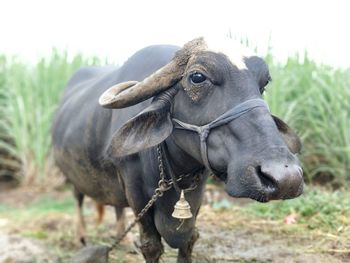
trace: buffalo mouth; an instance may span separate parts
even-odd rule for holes
[[[219,172],[215,171],[215,174],[212,175],[214,176],[220,180],[221,181],[225,183],[227,182],[227,172]]]
[[[249,198],[263,203],[271,200],[290,199],[297,197],[302,194],[304,182],[303,179],[302,170],[300,166],[293,164],[281,164],[272,163],[274,164],[269,164],[254,166],[249,166],[241,176],[236,176],[231,173],[225,175],[221,175],[220,179],[225,179],[225,189],[228,194],[233,197],[244,198]]]

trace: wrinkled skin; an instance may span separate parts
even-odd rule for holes
[[[163,251],[162,238],[172,247],[179,249],[178,262],[191,262],[192,247],[199,236],[194,226],[201,202],[207,175],[200,154],[198,134],[187,131],[174,129],[171,119],[173,117],[192,124],[201,125],[209,122],[241,102],[254,98],[261,98],[261,94],[270,77],[267,66],[259,57],[249,57],[241,61],[245,67],[239,67],[228,57],[223,54],[207,50],[200,50],[191,55],[186,64],[180,79],[170,82],[171,95],[166,102],[160,98],[162,94],[133,106],[120,109],[105,109],[98,105],[98,97],[110,87],[125,81],[141,81],[168,63],[177,53],[178,48],[173,46],[153,46],[141,50],[133,56],[120,68],[88,68],[78,71],[69,82],[61,104],[57,112],[53,129],[53,139],[54,153],[57,164],[79,192],[89,196],[102,203],[114,206],[119,210],[129,205],[137,215],[146,204],[158,185],[159,178],[156,145],[162,143],[168,150],[166,157],[168,162],[167,171],[172,170],[176,176],[186,173],[193,173],[179,184],[180,188],[188,188],[192,183],[195,173],[200,174],[196,189],[185,194],[194,218],[186,220],[180,229],[176,230],[180,223],[178,219],[172,218],[173,207],[180,196],[174,189],[167,191],[143,217],[139,225],[142,252],[147,263],[158,262]],[[207,140],[209,161],[212,168],[225,184],[225,189],[229,195],[237,197],[247,197],[264,202],[274,199],[282,199],[293,198],[301,194],[303,185],[302,173],[295,155],[300,149],[300,141],[292,130],[282,121],[272,116],[266,108],[257,108],[240,117],[232,122],[212,130]],[[198,84],[191,81],[194,72],[203,74],[206,79]]]

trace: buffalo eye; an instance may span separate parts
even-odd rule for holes
[[[199,84],[203,82],[207,79],[207,77],[201,73],[195,72],[197,73],[194,73],[190,75],[190,79],[193,84]]]

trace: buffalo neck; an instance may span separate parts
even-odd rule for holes
[[[166,155],[168,159],[169,167],[173,172],[176,176],[183,174],[193,173],[203,168],[203,165],[201,164],[191,156],[179,147],[172,138],[171,136],[163,142],[165,150],[167,151]]]

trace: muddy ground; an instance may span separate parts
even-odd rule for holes
[[[303,262],[307,263],[316,262],[334,263],[339,262],[350,262],[349,244],[346,244],[335,236],[325,233],[305,232],[300,230],[300,226],[292,224],[287,226],[284,222],[260,219],[243,213],[241,208],[246,203],[233,200],[236,204],[228,209],[216,209],[207,202],[202,206],[197,223],[200,237],[195,246],[193,254],[193,262]],[[0,204],[2,208],[0,212],[0,234],[23,236],[38,240],[47,247],[53,262],[70,262],[71,258],[80,248],[74,238],[74,226],[75,216],[71,193],[67,190],[56,192],[43,192],[30,189],[19,189],[0,192]],[[87,200],[85,207],[85,214],[87,222],[87,236],[89,244],[112,244],[115,224],[114,212],[112,208],[107,208],[103,223],[97,226],[94,205],[91,200]],[[138,238],[137,228],[134,228],[128,240],[121,245],[112,253],[110,262],[123,262],[127,263],[144,262],[136,245]],[[53,210],[48,207],[35,208],[36,201],[46,199],[51,200],[62,200],[69,203]],[[176,262],[176,251],[165,245],[165,253],[163,257],[163,262]],[[226,198],[224,194],[215,189],[214,198]],[[213,203],[213,190],[207,193],[207,199]],[[129,209],[127,216],[129,223],[133,218],[133,214]]]

